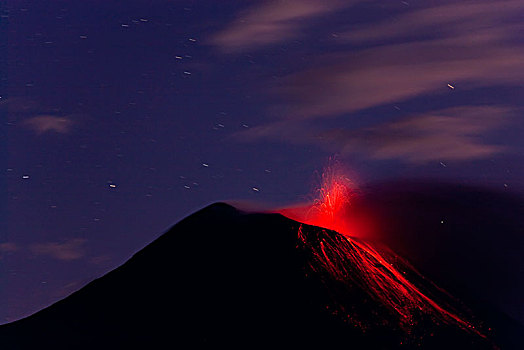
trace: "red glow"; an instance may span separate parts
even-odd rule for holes
[[[416,270],[391,250],[361,239],[358,230],[359,226],[351,222],[351,200],[356,194],[352,189],[352,182],[333,166],[323,174],[321,187],[318,191],[319,196],[312,205],[304,208],[286,209],[280,211],[283,215],[304,223],[336,231],[342,235],[334,235],[322,230],[314,235],[304,233],[301,226],[298,235],[302,247],[312,254],[308,267],[315,272],[328,272],[332,278],[349,286],[359,285],[375,300],[387,307],[397,318],[400,326],[407,330],[417,322],[418,316],[422,314],[438,323],[453,324],[463,329],[471,331],[483,337],[472,325],[450,310],[448,305],[439,304],[407,278],[424,279]],[[443,291],[426,280],[423,287],[427,284],[434,290],[432,294],[442,294]],[[360,322],[351,315],[346,315],[357,324]]]
[[[313,225],[330,229],[346,235],[350,235],[349,228],[349,223],[345,221],[347,217],[346,212],[351,203],[350,201],[353,194],[350,180],[340,172],[337,168],[333,166],[324,172],[322,176],[322,185],[318,191],[319,197],[311,208],[309,214],[309,220]]]
[[[350,213],[351,199],[356,195],[353,184],[338,165],[334,164],[327,168],[322,175],[321,183],[316,191],[317,196],[312,205],[307,205],[302,207],[288,208],[278,211],[283,215],[292,219],[311,225],[326,228],[340,233],[346,236],[355,236],[357,223],[352,223],[349,219]]]

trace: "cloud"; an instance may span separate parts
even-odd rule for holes
[[[501,127],[507,122],[510,112],[507,108],[470,106],[466,107],[452,108],[425,114],[352,132],[335,135],[328,133],[322,136],[330,137],[341,149],[341,153],[363,153],[375,159],[397,159],[413,163],[419,163],[437,160],[467,160],[485,158],[504,151],[505,147],[490,143],[484,139],[484,134]]]
[[[466,160],[486,158],[507,151],[507,147],[489,141],[488,137],[492,130],[509,126],[515,110],[497,105],[489,106],[480,94],[467,94],[463,92],[489,88],[521,86],[524,79],[524,49],[519,35],[524,29],[524,25],[519,16],[524,9],[524,4],[521,0],[484,1],[461,1],[453,0],[415,6],[391,7],[391,16],[374,16],[380,20],[362,23],[357,17],[374,6],[373,2],[359,13],[345,8],[364,1],[339,2],[277,1],[267,2],[248,11],[214,38],[215,44],[230,52],[259,48],[297,37],[311,19],[344,11],[347,23],[323,21],[327,31],[338,34],[332,38],[331,49],[320,54],[310,53],[311,66],[275,80],[267,92],[280,102],[270,108],[274,120],[236,135],[238,140],[247,141],[266,139],[301,144],[314,144],[342,154],[360,154],[369,159],[396,159],[411,163],[421,163],[437,160]],[[362,111],[382,106],[411,102],[420,113],[407,116],[397,113],[398,117],[385,123],[357,123],[368,127],[348,127],[358,118],[362,118]],[[440,102],[441,108],[432,110],[417,103],[422,98]],[[337,129],[327,129],[327,124],[345,125]],[[326,124],[326,118],[334,119]]]
[[[524,77],[524,50],[495,42],[472,46],[476,35],[463,35],[462,37],[446,40],[435,40],[383,46],[342,55],[336,63],[328,64],[323,68],[316,68],[288,77],[285,86],[276,90],[294,102],[291,106],[292,111],[290,116],[294,118],[315,118],[350,113],[376,106],[408,100],[425,94],[436,93],[442,94],[450,92],[447,83],[459,89],[471,89],[484,86],[521,84]]]
[[[92,257],[89,259],[90,263],[94,264],[95,265],[101,265],[108,264],[112,259],[110,255],[98,255],[100,256],[96,256]]]
[[[285,109],[290,111],[288,118],[313,118],[342,115],[377,106],[409,100],[423,95],[449,93],[448,83],[459,89],[471,89],[488,86],[521,85],[524,78],[524,49],[516,43],[524,27],[517,14],[524,6],[521,1],[483,2],[449,4],[403,14],[393,20],[377,23],[340,35],[342,48],[336,53],[323,56],[317,59],[313,68],[287,76],[274,91],[289,102]],[[365,43],[359,46],[354,43]]]
[[[524,3],[519,0],[499,1],[495,3],[491,1],[461,1],[418,10],[399,15],[394,21],[389,20],[369,25],[362,25],[347,32],[338,34],[338,39],[359,43],[378,41],[386,39],[401,38],[405,39],[412,37],[419,38],[423,35],[453,36],[457,33],[465,30],[479,32],[477,31],[496,32],[502,27],[511,26],[511,18],[517,19],[519,11],[524,10]]]
[[[14,252],[18,250],[18,246],[14,243],[10,242],[3,242],[5,243],[0,243],[0,254]]]
[[[231,53],[254,49],[285,41],[300,35],[300,31],[307,25],[307,21],[317,17],[331,13],[341,8],[349,6],[360,1],[352,1],[326,0],[322,1],[314,0],[295,0],[291,1],[277,0],[263,2],[263,4],[252,7],[241,15],[237,20],[215,35],[210,40],[212,44],[220,48],[223,52],[227,52]]]
[[[51,115],[37,115],[39,116],[32,117],[23,121],[22,125],[33,130],[38,134],[41,134],[54,131],[55,132],[64,134],[70,132],[74,122],[66,117],[59,117]]]
[[[514,110],[502,106],[474,105],[479,102],[470,94],[460,107],[458,99],[441,99],[449,95],[482,87],[520,86],[524,80],[524,47],[520,44],[518,34],[524,30],[524,25],[518,15],[524,8],[524,2],[511,0],[497,2],[477,1],[442,3],[437,6],[412,10],[408,8],[390,19],[340,32],[331,53],[315,57],[311,68],[285,76],[271,91],[284,103],[276,110],[279,116],[276,121],[253,128],[237,137],[242,140],[270,139],[299,144],[315,144],[334,152],[345,154],[360,154],[369,159],[396,159],[411,163],[421,163],[437,160],[465,160],[485,158],[506,151],[506,147],[492,143],[486,137],[492,130],[508,126]],[[351,128],[352,121],[362,117],[360,111],[390,104],[407,103],[423,96],[437,98],[444,102],[453,101],[454,107],[401,116],[386,123],[358,123],[369,127]],[[328,116],[346,127],[326,130],[326,123],[322,124]]]
[[[420,163],[439,160],[468,160],[485,158],[507,150],[504,146],[490,143],[485,137],[489,132],[506,126],[514,113],[512,109],[499,106],[463,106],[434,111],[364,128],[354,129],[340,129],[320,130],[312,125],[308,127],[299,121],[280,122],[253,128],[245,132],[241,136],[243,140],[271,139],[284,140],[288,142],[307,144],[314,144],[343,155],[354,154],[359,154],[365,157],[375,159],[395,159],[410,163]]]
[[[49,242],[30,245],[30,249],[34,254],[43,256],[47,256],[56,259],[65,261],[69,261],[79,259],[85,256],[84,248],[84,244],[88,240],[79,238],[71,239],[62,242]]]

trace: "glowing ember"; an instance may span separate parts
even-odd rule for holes
[[[387,308],[397,321],[397,325],[409,332],[410,328],[423,318],[432,320],[432,322],[454,325],[482,336],[471,324],[464,320],[443,303],[438,304],[430,295],[439,295],[441,299],[446,296],[444,291],[430,283],[405,261],[389,249],[371,243],[358,238],[358,232],[353,232],[357,226],[351,225],[349,213],[352,197],[356,194],[351,190],[352,182],[335,167],[332,167],[323,174],[321,187],[318,191],[320,197],[307,209],[282,210],[281,213],[293,219],[312,225],[336,231],[342,235],[334,234],[323,229],[304,231],[302,227],[298,231],[299,246],[310,254],[308,270],[320,274],[327,272],[332,278],[350,289],[358,285],[370,297]],[[348,305],[348,301],[340,299],[335,301],[339,308],[355,324],[362,325],[357,315],[351,315],[344,305]],[[425,281],[418,287],[417,282]],[[420,290],[423,284],[425,291]]]

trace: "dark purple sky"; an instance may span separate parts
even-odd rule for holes
[[[2,59],[1,111],[6,117],[1,155],[7,162],[2,183],[7,192],[1,219],[3,224],[0,239],[0,324],[25,316],[65,296],[118,265],[180,219],[211,202],[234,199],[283,206],[309,197],[315,176],[331,155],[336,155],[351,170],[356,184],[403,177],[421,177],[478,185],[516,193],[524,190],[524,146],[522,114],[524,103],[524,1],[360,1],[356,0],[222,1],[30,1],[12,0],[3,6],[0,20],[3,32]]]

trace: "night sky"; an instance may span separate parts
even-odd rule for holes
[[[1,110],[4,117],[0,155],[4,160],[2,187],[6,201],[2,203],[0,241],[0,324],[26,316],[64,297],[123,262],[185,216],[215,201],[238,200],[278,207],[309,199],[322,166],[334,155],[344,165],[357,185],[390,179],[420,178],[455,182],[515,193],[524,191],[524,108],[524,1],[449,1],[445,0],[395,1],[321,0],[257,1],[202,0],[186,1],[33,1],[11,0],[1,8]]]

